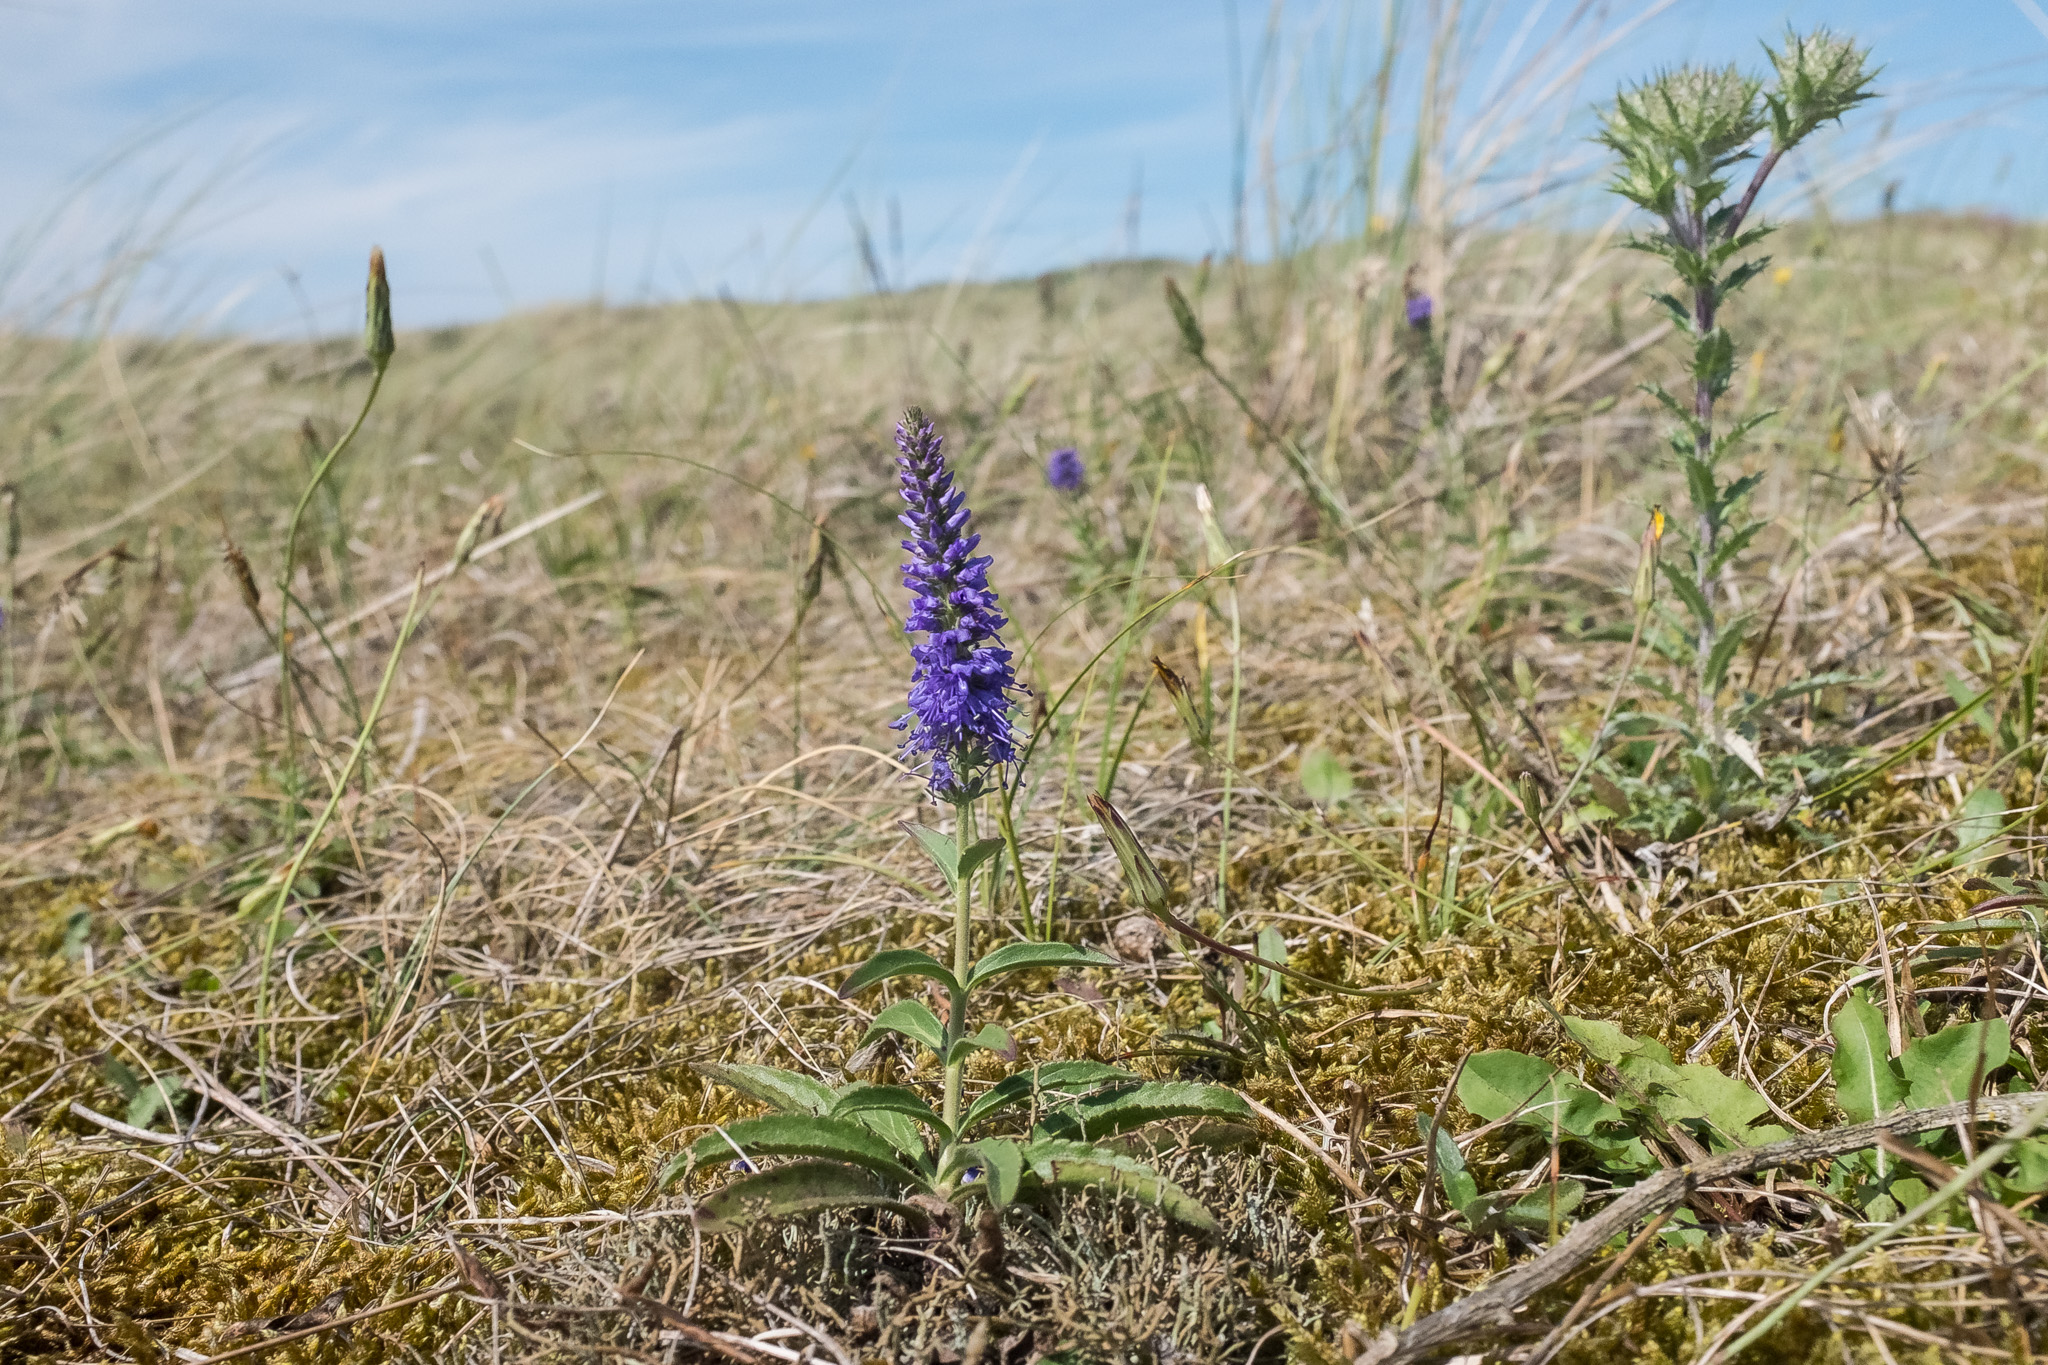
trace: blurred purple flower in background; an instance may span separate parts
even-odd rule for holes
[[[1433,299],[1426,293],[1417,293],[1409,296],[1406,305],[1406,320],[1411,327],[1419,329],[1428,327],[1433,317]]]
[[[980,536],[966,532],[971,514],[946,467],[940,437],[919,409],[911,408],[896,429],[901,490],[909,509],[900,519],[912,535],[901,543],[913,558],[902,567],[903,583],[914,593],[905,633],[925,633],[926,639],[911,646],[914,663],[908,713],[892,725],[908,731],[902,749],[908,762],[928,754],[930,790],[935,798],[958,801],[971,797],[986,769],[1015,760],[1016,750],[1008,713],[1016,683],[1009,650],[1003,648],[998,634],[1008,623],[986,578],[991,557],[974,557]]]
[[[1046,469],[1047,482],[1054,488],[1064,492],[1079,492],[1085,483],[1085,466],[1077,449],[1068,447],[1055,450],[1049,458]]]

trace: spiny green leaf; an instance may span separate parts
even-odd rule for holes
[[[985,955],[972,967],[967,984],[970,989],[998,975],[1015,971],[1044,967],[1088,966],[1122,966],[1118,960],[1096,950],[1062,943],[1026,943],[1007,944]]]
[[[914,949],[900,948],[885,950],[876,954],[858,968],[838,990],[839,999],[847,999],[881,981],[907,975],[925,977],[940,982],[951,993],[958,993],[959,987],[952,973],[940,962],[928,954]]]
[[[836,1101],[832,1089],[814,1078],[792,1071],[763,1065],[698,1062],[690,1065],[698,1074],[785,1113],[823,1115],[830,1112]]]
[[[1687,607],[1699,624],[1711,628],[1714,623],[1713,614],[1694,582],[1683,572],[1679,566],[1668,561],[1661,561],[1658,567],[1670,584],[1674,592]]]
[[[892,1199],[873,1176],[858,1168],[827,1160],[804,1160],[740,1179],[708,1196],[697,1205],[698,1227],[707,1234],[736,1230],[766,1218],[795,1216],[832,1209],[863,1207],[894,1213],[922,1227],[929,1225],[929,1214],[915,1206]]]

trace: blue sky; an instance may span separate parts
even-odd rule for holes
[[[1136,246],[1146,254],[1195,256],[1231,242],[1235,87],[1278,113],[1272,132],[1283,177],[1295,186],[1328,131],[1333,98],[1355,94],[1375,58],[1383,0],[1306,0],[1281,10],[1270,66],[1258,62],[1269,7],[1253,0],[747,0],[743,3],[497,0],[262,0],[0,0],[9,72],[0,99],[0,316],[47,323],[114,259],[148,261],[120,296],[124,325],[227,327],[277,334],[353,327],[366,247],[381,242],[390,257],[402,325],[477,318],[551,301],[667,299],[728,289],[749,297],[821,296],[863,287],[853,216],[866,222],[882,269],[896,283],[1019,274],[1126,253],[1137,188]],[[1522,137],[1488,175],[1498,198],[1539,162],[1553,181],[1589,175],[1585,112],[1620,79],[1672,61],[1754,61],[1758,36],[1822,21],[1858,34],[1886,65],[1887,102],[1814,150],[1786,185],[1821,184],[1839,212],[1867,211],[1894,178],[1901,207],[1981,207],[2028,216],[2048,214],[2048,19],[2039,0],[1672,0],[1663,7],[1587,0],[1588,17],[1565,29],[1578,0],[1470,1],[1460,128],[1509,106]],[[1574,80],[1521,108],[1493,80],[1563,31],[1545,69],[1557,70],[1625,28]],[[1395,104],[1410,107],[1424,5],[1408,0],[1412,27]],[[1565,213],[1592,200],[1567,188],[1547,200]],[[1269,248],[1255,212],[1252,248]]]

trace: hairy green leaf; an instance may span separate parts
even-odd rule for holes
[[[891,1199],[878,1181],[864,1170],[834,1161],[804,1160],[743,1178],[710,1195],[697,1205],[698,1225],[707,1234],[736,1230],[769,1217],[787,1217],[839,1208],[864,1207],[895,1213],[923,1227],[929,1224],[929,1214],[916,1206]]]
[[[883,1112],[903,1116],[933,1129],[949,1142],[953,1135],[927,1101],[915,1091],[905,1086],[859,1083],[842,1090],[829,1115],[834,1118],[848,1118],[865,1123],[872,1113]],[[887,1139],[890,1133],[881,1133]]]
[[[933,1011],[920,1000],[903,1000],[886,1007],[875,1016],[862,1038],[861,1045],[881,1033],[896,1033],[920,1043],[936,1053],[944,1049],[944,1028]]]
[[[1034,1131],[1036,1137],[1083,1140],[1098,1139],[1163,1120],[1184,1117],[1247,1118],[1252,1112],[1238,1093],[1224,1087],[1192,1082],[1153,1082],[1100,1093],[1070,1102],[1047,1114]]]
[[[1043,943],[1025,942],[1004,945],[983,956],[970,970],[967,985],[971,988],[1004,973],[1041,967],[1122,966],[1118,960],[1096,950],[1062,943]]]
[[[691,1157],[699,1163],[734,1159],[737,1155],[751,1162],[766,1156],[812,1157],[855,1164],[901,1186],[914,1187],[923,1184],[919,1177],[899,1161],[894,1147],[865,1127],[842,1119],[792,1115],[774,1115],[734,1122],[701,1138],[691,1149]]]
[[[992,1203],[999,1207],[1005,1207],[1016,1199],[1024,1167],[1023,1146],[1012,1139],[992,1138],[979,1141],[960,1149],[964,1160],[963,1177],[976,1167],[980,1169],[980,1183],[986,1190]]]
[[[975,1050],[985,1050],[998,1053],[1014,1060],[1015,1044],[1008,1031],[998,1025],[991,1023],[985,1025],[974,1033],[958,1039],[954,1044],[947,1057],[949,1063],[960,1060]]]
[[[1102,1190],[1126,1194],[1156,1208],[1177,1221],[1213,1235],[1221,1229],[1205,1206],[1146,1164],[1106,1150],[1071,1142],[1033,1142],[1023,1153],[1036,1176],[1049,1186]]]
[[[690,1065],[697,1074],[785,1113],[823,1115],[831,1111],[836,1098],[832,1089],[814,1078],[797,1072],[763,1065],[697,1062]]]
[[[959,986],[952,973],[936,959],[920,950],[901,948],[885,950],[876,954],[858,968],[838,990],[839,998],[846,999],[882,981],[906,975],[925,977],[940,982],[951,993],[958,993]]]
[[[963,1130],[971,1129],[980,1120],[1012,1106],[1030,1101],[1036,1094],[1041,1106],[1051,1106],[1101,1090],[1107,1086],[1134,1086],[1142,1080],[1135,1073],[1105,1063],[1079,1060],[1047,1063],[1031,1070],[1016,1072],[993,1085],[970,1104],[962,1121]]]

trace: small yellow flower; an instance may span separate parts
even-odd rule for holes
[[[806,464],[814,462],[817,456],[817,448],[815,442],[807,442],[800,448],[799,455]]]
[[[1653,540],[1661,541],[1665,526],[1666,518],[1664,510],[1660,504],[1652,507],[1651,527]]]
[[[1790,283],[1793,278],[1794,272],[1790,266],[1781,266],[1773,272],[1773,283],[1777,286],[1782,287]]]

